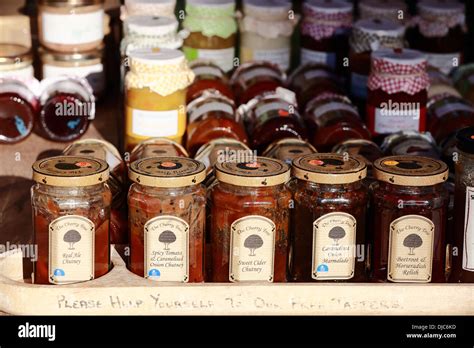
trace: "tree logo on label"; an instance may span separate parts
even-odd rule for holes
[[[335,226],[337,227],[333,227],[329,232],[328,237],[334,240],[334,245],[339,245],[339,240],[345,237],[346,235],[345,229],[339,226]]]
[[[63,238],[63,241],[69,244],[69,250],[74,250],[74,244],[80,241],[81,239],[81,234],[76,230],[68,230],[70,231],[66,232]]]
[[[403,246],[409,248],[409,255],[415,255],[414,250],[414,249],[418,248],[423,244],[423,240],[422,239],[419,235],[415,234],[410,234],[405,238],[403,242]]]
[[[257,235],[253,234],[255,235],[251,235],[245,239],[244,243],[244,247],[249,249],[250,251],[249,257],[250,256],[256,256],[255,251],[255,250],[260,248],[262,247],[264,243],[261,237]]]
[[[164,250],[170,250],[168,246],[176,241],[176,236],[172,231],[166,230],[159,235],[159,242],[163,243],[165,246]]]

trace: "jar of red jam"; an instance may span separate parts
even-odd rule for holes
[[[24,83],[15,79],[0,79],[0,144],[13,144],[21,141],[25,139],[30,135],[34,128],[34,124],[37,116],[39,104],[34,92]]]
[[[353,26],[351,35],[349,40],[350,48],[349,61],[350,59],[351,83],[351,95],[355,98],[364,101],[367,99],[367,84],[370,68],[371,52],[381,48],[395,48],[399,49],[404,47],[404,40],[405,28],[402,23],[382,18],[372,18],[357,21]]]
[[[223,70],[213,63],[206,61],[198,61],[191,62],[190,66],[196,76],[192,85],[188,87],[187,96],[187,103],[189,103],[200,96],[201,96],[204,91],[216,91],[232,100],[235,98],[232,90],[230,87],[229,79]]]
[[[458,91],[462,94],[461,95],[472,103],[474,103],[474,63],[463,65],[454,71],[452,76],[453,82]]]
[[[428,64],[437,68],[447,74],[455,67],[459,66],[463,58],[462,53],[464,49],[465,19],[465,8],[462,2],[441,0],[424,0],[417,3],[418,11],[418,16],[414,18],[413,23],[415,26],[411,33],[410,42],[410,47],[423,52],[427,55]]]
[[[144,159],[150,157],[189,157],[187,150],[180,144],[170,139],[166,138],[150,138],[140,143],[134,148],[130,154],[130,158],[129,163],[132,163],[140,159]]]
[[[267,62],[256,62],[246,63],[239,66],[232,76],[231,81],[231,85],[236,97],[236,101],[238,105],[244,104],[255,98],[264,94],[267,92],[274,92],[278,87],[282,87],[286,79],[286,75],[277,65]]]
[[[287,84],[288,88],[295,92],[299,106],[303,111],[305,108],[307,103],[312,99],[324,93],[330,93],[344,95],[345,91],[343,87],[343,83],[339,77],[329,67],[315,63],[309,63],[296,69],[288,79]]]
[[[403,0],[362,0],[358,2],[358,10],[360,19],[385,19],[402,23],[406,22],[408,18],[408,11],[406,2]]]
[[[312,62],[323,63],[338,71],[342,69],[343,65],[343,58],[347,57],[348,49],[348,38],[350,29],[352,25],[352,20],[353,4],[349,2],[341,0],[309,0],[303,3],[303,18],[301,26],[301,64]]]
[[[200,162],[190,159],[179,157],[158,157],[139,160],[131,164],[129,171],[129,179],[134,182],[130,188],[128,197],[129,211],[130,253],[130,261],[129,268],[133,273],[151,280],[162,282],[168,282],[195,283],[204,281],[204,238],[206,215],[206,188],[201,184],[205,177],[205,166]]]
[[[330,151],[334,146],[342,141],[350,139],[364,139],[369,140],[371,137],[370,133],[361,119],[356,108],[347,97],[341,95],[331,94],[322,94],[313,99],[307,104],[304,117],[310,131],[312,144],[321,151]]]
[[[389,49],[383,48],[372,53],[371,66],[371,71],[368,82],[367,119],[368,126],[373,135],[378,138],[394,132],[412,130],[423,132],[426,128],[426,116],[427,88],[429,84],[429,80],[426,70],[427,63],[424,55],[417,51],[405,49]]]
[[[250,139],[250,146],[255,149],[260,153],[264,151],[272,142],[286,138],[296,138],[306,140],[307,136],[306,129],[302,118],[298,112],[294,94],[290,91],[279,87],[276,92],[267,94],[253,99],[246,104],[241,105],[238,110],[239,115],[244,119]]]
[[[310,154],[318,152],[311,144],[305,141],[299,139],[293,138],[287,138],[285,139],[279,140],[271,144],[263,153],[264,157],[274,158],[282,161],[290,165],[291,165],[294,159]]]
[[[127,169],[121,155],[114,145],[104,140],[92,139],[85,139],[76,141],[63,150],[63,154],[69,156],[84,156],[102,160],[107,163],[109,167],[110,175],[108,182],[112,195],[112,199],[110,223],[110,244],[124,244],[128,243],[128,227],[126,193],[125,187],[127,176]]]
[[[212,190],[210,194],[211,203],[210,224],[212,264],[210,278],[211,282],[286,282],[287,276],[289,214],[290,214],[291,193],[285,184],[290,178],[290,166],[278,160],[259,157],[255,162],[225,162],[216,164],[216,172],[218,183]]]
[[[448,193],[444,184],[448,177],[448,168],[446,164],[438,160],[416,156],[393,156],[379,159],[374,164],[374,174],[379,183],[372,184],[373,208],[372,214],[373,240],[372,278],[376,281],[405,282],[416,283],[445,282],[446,230],[447,214],[449,199]]]
[[[91,87],[85,78],[61,76],[42,80],[41,85],[42,90],[40,97],[41,109],[38,119],[39,119],[38,126],[40,134],[51,140],[61,142],[69,142],[81,137],[87,130],[91,122],[95,116],[95,98]]]
[[[31,194],[35,240],[38,250],[35,264],[33,284],[67,284],[92,280],[107,273],[110,265],[110,253],[109,232],[110,212],[112,201],[112,194],[107,183],[109,178],[109,169],[107,163],[101,160],[82,156],[59,156],[38,161],[33,164],[33,179],[36,183],[31,190]]]
[[[366,270],[365,223],[368,198],[367,190],[362,183],[367,173],[367,168],[364,160],[358,157],[346,157],[339,154],[319,153],[301,157],[294,160],[292,174],[297,179],[294,195],[294,209],[292,209],[291,248],[290,274],[293,281],[301,282],[322,281],[362,281],[366,279]]]
[[[455,282],[470,283],[474,283],[474,216],[473,212],[474,198],[474,127],[468,127],[457,132],[457,161],[455,161],[455,199],[454,203],[455,219],[454,239],[453,242],[454,246],[458,252],[453,255],[453,267],[451,277],[451,281]]]
[[[414,131],[404,131],[400,132],[394,133],[386,137],[381,145],[382,151],[387,155],[406,155],[430,157],[430,158],[439,159],[440,157],[436,142],[430,133],[422,133]]]
[[[202,146],[212,140],[222,138],[232,138],[247,143],[247,135],[242,121],[236,112],[235,105],[233,101],[216,92],[207,91],[198,98],[192,101],[187,107],[188,122],[187,133],[187,148],[192,156]]]

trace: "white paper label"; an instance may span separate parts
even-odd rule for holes
[[[191,113],[189,117],[189,123],[190,123],[194,122],[197,118],[211,111],[218,111],[226,113],[231,115],[234,116],[234,110],[231,105],[227,104],[228,103],[215,102],[211,102],[203,105],[199,107],[194,109]]]
[[[301,50],[301,64],[303,65],[309,62],[326,64],[332,68],[336,68],[336,57],[335,53],[332,53],[316,51],[303,48]]]
[[[0,70],[0,78],[17,78],[21,80],[29,80],[33,78],[34,78],[34,71],[33,66],[29,65],[19,69],[9,70],[3,70],[5,71]]]
[[[438,69],[445,74],[449,74],[452,69],[457,66],[461,65],[460,57],[461,57],[460,53],[436,54],[426,53],[427,57],[428,65],[432,66]]]
[[[235,48],[231,48],[223,49],[196,49],[194,54],[197,55],[196,59],[204,60],[208,60],[214,62],[218,66],[225,72],[231,71],[234,67],[234,60]]]
[[[71,76],[86,77],[90,74],[97,73],[103,73],[103,65],[101,64],[79,67],[63,67],[55,66],[47,64],[43,64],[43,78],[57,77],[63,75]]]
[[[420,111],[419,107],[411,107],[407,107],[400,110],[396,110],[388,108],[375,108],[375,131],[380,134],[384,134],[396,132],[400,131],[415,130],[419,130],[420,115]],[[407,104],[412,104],[410,103],[404,103]]]
[[[212,66],[198,66],[192,69],[196,76],[199,76],[208,75],[217,77],[222,79],[223,75],[220,69],[217,68]]]
[[[367,99],[367,88],[368,76],[360,74],[355,73],[351,73],[351,92],[352,96],[353,96],[360,99]]]
[[[189,225],[182,219],[172,216],[159,216],[148,221],[144,227],[144,234],[145,278],[157,281],[180,282],[188,282],[189,278]]]
[[[283,110],[289,112],[290,112],[288,103],[280,102],[273,102],[275,103],[271,103],[265,104],[259,107],[255,110],[255,114],[257,118],[258,118],[263,115],[270,111],[275,110]]]
[[[346,111],[355,114],[358,118],[358,112],[356,108],[348,104],[339,102],[330,102],[320,106],[313,110],[312,114],[316,119],[331,111]]]
[[[178,120],[179,112],[178,110],[162,111],[148,111],[133,109],[132,112],[132,132],[136,135],[146,137],[168,137],[178,135]]]
[[[277,49],[253,50],[253,60],[260,61],[267,61],[279,66],[284,71],[288,70],[290,66],[290,48],[280,48],[282,49]]]
[[[43,35],[44,41],[55,44],[73,45],[76,44],[85,44],[103,40],[104,34],[104,13],[102,9],[95,12],[82,14],[56,14],[48,13],[43,11],[42,15]]]
[[[95,226],[93,222],[87,218],[81,216],[71,215],[67,215],[56,219],[49,224],[49,282],[55,284],[62,284],[85,281],[94,279],[94,268]]]
[[[466,190],[465,218],[465,225],[463,245],[463,255],[462,268],[467,271],[474,271],[474,187],[467,187]]]

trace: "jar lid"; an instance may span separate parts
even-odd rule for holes
[[[202,79],[206,79],[208,78],[213,80],[216,79],[221,79],[227,83],[228,80],[226,73],[217,65],[211,61],[207,61],[199,59],[200,60],[195,60],[189,63],[190,68],[192,69],[195,74],[196,78]]]
[[[94,49],[82,52],[70,53],[61,52],[48,50],[48,49],[41,47],[38,50],[39,53],[43,62],[46,61],[56,61],[66,63],[73,63],[90,60],[101,59],[103,55],[105,45],[102,43],[100,46]]]
[[[372,59],[377,59],[385,61],[391,63],[405,65],[416,65],[425,63],[426,65],[427,57],[422,52],[410,49],[398,49],[382,48],[372,53]]]
[[[277,80],[282,83],[286,80],[287,76],[285,72],[276,64],[266,61],[253,61],[251,62],[244,63],[239,66],[232,75],[230,83],[234,89],[237,84],[243,89],[248,88],[252,81],[256,79],[273,80]]]
[[[175,49],[157,48],[138,48],[130,51],[129,54],[131,68],[135,65],[138,73],[142,72],[145,73],[155,73],[153,68],[156,66],[162,67],[163,66],[171,66],[176,69],[180,67],[185,61],[184,53],[180,51]]]
[[[344,13],[353,11],[353,4],[350,2],[342,0],[309,0],[304,2],[304,5],[310,8],[315,11],[331,14],[336,13]]]
[[[183,156],[166,154],[169,151],[165,149],[161,151],[157,149],[150,151],[154,154],[148,157],[154,157],[158,155],[160,156],[173,157],[188,157],[189,155],[186,149],[180,144],[170,139],[166,138],[151,138],[145,140],[141,142],[132,149],[131,154],[131,158],[138,151],[142,148],[146,146],[150,146],[151,147],[156,148],[160,147],[164,145],[167,149],[174,148],[176,153],[179,149],[179,151]]]
[[[448,178],[449,173],[448,166],[442,161],[426,157],[405,155],[400,156],[393,156],[381,158],[374,162],[374,177],[378,180],[401,186],[431,186],[445,182]]]
[[[380,147],[384,152],[390,151],[401,142],[405,141],[409,139],[416,139],[424,142],[433,146],[436,146],[436,142],[430,132],[423,133],[416,131],[408,130],[406,131],[402,131],[391,134],[385,137]]]
[[[372,162],[377,159],[383,156],[382,151],[378,145],[372,141],[364,139],[350,139],[340,143],[333,147],[332,152],[342,154],[347,153],[350,155],[358,155],[362,157],[367,160],[366,163],[368,166],[372,166]]]
[[[263,152],[263,156],[282,160],[291,165],[292,160],[298,157],[306,155],[317,152],[313,145],[303,140],[295,138],[286,138],[284,139],[278,140],[269,145],[265,151]]]
[[[81,187],[94,185],[104,183],[109,179],[109,165],[104,161],[90,157],[72,156],[58,156],[36,161],[33,165],[33,180],[39,183],[51,186],[72,187]]]
[[[241,121],[236,113],[236,110],[234,101],[228,98],[217,91],[213,90],[205,90],[201,95],[189,103],[187,106],[188,123],[192,123],[202,116],[210,112],[218,112],[228,114],[231,118],[237,122]]]
[[[417,5],[420,12],[427,12],[439,15],[447,15],[455,13],[463,13],[465,8],[463,4],[457,1],[435,0],[423,0],[419,1]]]
[[[235,0],[187,0],[185,5],[193,5],[205,7],[216,8],[230,8],[234,9],[235,7]]]
[[[129,16],[125,21],[125,24],[127,28],[129,34],[133,35],[154,36],[162,36],[172,34],[177,32],[179,24],[177,20],[174,18],[162,16],[154,16],[137,15],[133,16]]]
[[[370,13],[377,11],[383,12],[393,10],[391,11],[405,10],[406,6],[405,1],[401,0],[361,0],[358,5],[360,10],[366,10]]]
[[[121,160],[122,157],[120,153],[114,145],[107,141],[99,139],[81,139],[74,142],[68,146],[63,150],[63,154],[68,155],[88,156],[98,158],[95,153],[98,146],[102,147],[106,149],[117,158]],[[110,163],[107,160],[107,156],[102,159]]]
[[[196,185],[201,183],[206,177],[205,166],[200,162],[192,159],[180,157],[152,157],[135,161],[130,165],[129,172],[129,179],[136,183],[147,186],[163,188],[176,188]]]
[[[468,127],[458,131],[456,138],[457,138],[457,145],[458,149],[462,151],[470,154],[474,154],[474,127]]]
[[[6,65],[17,64],[27,62],[29,63],[33,61],[33,57],[30,48],[21,45],[13,44],[2,43],[0,46],[0,65]]]
[[[245,0],[243,4],[243,11],[246,16],[254,17],[262,21],[277,20],[288,20],[288,14],[292,7],[292,3],[288,1],[284,0]]]
[[[105,0],[40,0],[39,3],[40,5],[57,7],[76,6],[86,6],[97,5],[101,5],[105,3]]]
[[[364,160],[358,156],[350,156],[346,157],[340,154],[328,153],[315,153],[298,158],[293,161],[293,175],[299,179],[320,184],[347,184],[359,181],[363,179],[367,176],[367,166]]]
[[[264,187],[280,185],[286,183],[290,178],[290,167],[284,162],[274,159],[262,157],[257,157],[255,161],[251,162],[219,162],[215,164],[216,174],[218,181],[238,186],[251,187]]]
[[[360,30],[365,33],[370,34],[376,35],[382,37],[384,36],[397,37],[403,36],[405,32],[405,27],[401,24],[388,19],[380,18],[372,18],[368,19],[363,19],[359,20],[354,24],[354,28]]]

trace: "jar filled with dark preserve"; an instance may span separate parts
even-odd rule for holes
[[[288,254],[288,236],[291,193],[285,184],[290,178],[290,166],[278,160],[258,157],[255,162],[225,162],[216,164],[217,185],[213,187],[210,196],[211,202],[210,225],[212,264],[210,270],[210,281],[215,282],[286,282]]]
[[[455,222],[454,245],[459,251],[457,255],[453,255],[453,269],[451,277],[452,282],[474,283],[474,189],[474,127],[469,127],[458,132],[457,137],[457,161],[455,161],[455,171],[456,175],[455,188],[455,200],[454,204],[455,214]]]
[[[366,277],[366,265],[365,224],[368,195],[363,183],[367,173],[367,168],[364,160],[359,157],[347,157],[337,154],[319,153],[297,158],[293,163],[293,174],[297,180],[294,196],[295,206],[292,210],[291,249],[290,274],[293,281],[303,282],[316,281],[364,281]]]
[[[216,91],[228,98],[232,100],[234,99],[234,95],[230,87],[230,83],[228,78],[224,71],[216,65],[208,61],[198,61],[191,62],[190,66],[195,75],[194,83],[188,87],[187,96],[187,103],[188,103],[201,96],[204,91]]]
[[[371,186],[373,199],[372,223],[373,231],[372,242],[373,258],[371,263],[372,267],[372,280],[382,282],[430,283],[429,282],[441,283],[446,281],[445,261],[446,257],[446,228],[449,197],[445,184],[448,177],[448,167],[444,162],[426,157],[412,156],[392,156],[379,159],[374,164],[374,174],[378,182]]]
[[[205,178],[205,168],[203,164],[195,160],[179,157],[156,157],[143,159],[132,163],[129,169],[129,178],[133,183],[128,193],[129,215],[130,247],[130,262],[129,267],[132,272],[148,279],[160,282],[204,282],[204,238],[206,215],[206,190],[202,183]]]

